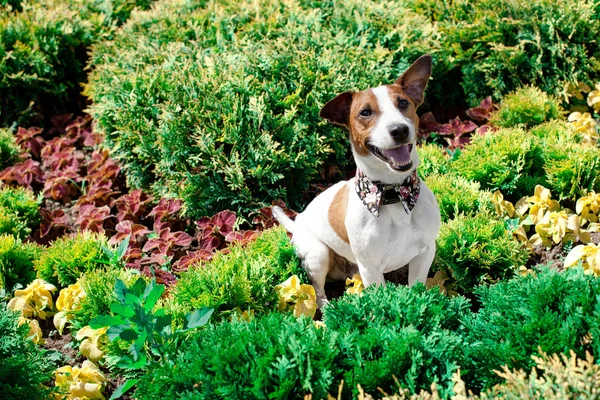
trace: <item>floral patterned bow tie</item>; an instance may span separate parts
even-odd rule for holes
[[[416,170],[400,184],[387,184],[376,181],[372,181],[358,169],[355,180],[355,189],[359,197],[366,207],[375,217],[379,217],[379,210],[382,205],[393,204],[401,202],[407,214],[410,214],[418,199],[420,192],[420,179],[417,174]]]

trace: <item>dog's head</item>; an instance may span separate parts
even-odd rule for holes
[[[336,124],[342,125],[349,129],[353,152],[358,166],[370,178],[387,183],[399,183],[418,166],[419,160],[415,147],[419,120],[416,111],[423,101],[424,91],[432,71],[432,60],[430,55],[424,55],[417,60],[392,84],[357,92],[344,92],[327,103],[320,112],[320,116]]]

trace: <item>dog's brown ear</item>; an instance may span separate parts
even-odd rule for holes
[[[345,92],[340,94],[326,104],[320,111],[319,115],[323,118],[329,120],[330,122],[348,127],[353,94],[353,92]]]
[[[400,86],[405,93],[412,99],[417,107],[422,104],[424,96],[424,92],[432,71],[432,57],[427,54],[418,58],[404,73],[395,83]]]

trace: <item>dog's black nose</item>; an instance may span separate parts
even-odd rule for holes
[[[389,132],[392,138],[398,141],[403,140],[404,140],[408,137],[409,133],[409,128],[407,125],[403,124],[396,124],[398,125],[394,125],[389,128]]]

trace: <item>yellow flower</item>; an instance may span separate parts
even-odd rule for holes
[[[250,322],[255,316],[255,314],[254,310],[247,310],[243,312],[241,310],[239,307],[237,307],[233,309],[240,319],[246,322]]]
[[[101,328],[95,330],[88,326],[82,328],[77,332],[76,337],[77,340],[81,340],[85,338],[80,345],[79,349],[82,354],[87,357],[90,361],[96,362],[102,358],[104,354],[99,347],[99,343],[102,340],[108,329],[107,327]]]
[[[530,274],[534,274],[533,270],[529,269],[525,266],[524,265],[519,267],[517,272],[518,272],[519,275],[524,277]]]
[[[596,112],[600,113],[600,83],[595,84],[595,90],[590,92],[588,95],[587,102],[589,106],[593,108]]]
[[[515,209],[514,205],[510,202],[504,199],[502,193],[498,190],[493,193],[492,198],[492,202],[494,205],[497,215],[502,218],[506,216],[512,219],[515,215]]]
[[[324,322],[322,321],[313,321],[314,325],[317,329],[325,328],[326,326]]]
[[[570,214],[568,208],[559,212],[547,212],[542,219],[535,227],[536,233],[530,239],[530,243],[534,245],[543,245],[547,248],[551,248],[553,243],[555,244],[580,241],[586,243],[590,241],[590,233],[580,227],[580,222],[579,217],[575,214]]]
[[[588,93],[592,90],[591,89],[588,85],[582,82],[578,82],[577,87],[574,83],[569,83],[568,86],[567,91],[568,97],[574,97],[579,100],[583,100],[584,98],[582,94],[583,93]]]
[[[53,285],[48,283],[41,279],[36,279],[24,289],[15,291],[15,297],[9,301],[7,307],[12,310],[16,311],[20,311],[23,316],[27,318],[34,318],[38,317],[44,319],[49,316],[49,312],[53,307],[52,292],[56,291],[56,287]]]
[[[293,275],[281,284],[275,287],[280,296],[278,308],[280,310],[284,310],[292,308],[293,312],[296,317],[303,315],[314,317],[317,308],[316,295],[313,285],[301,284],[297,276]]]
[[[518,241],[524,246],[530,250],[533,250],[533,246],[530,242],[526,232],[523,226],[520,225],[512,231],[512,234],[514,238]]]
[[[588,244],[586,245],[578,245],[571,250],[565,259],[564,264],[565,268],[574,267],[581,259],[584,270],[588,274],[593,274],[597,276],[600,275],[600,246],[593,244]]]
[[[584,137],[584,141],[593,144],[595,144],[598,139],[598,133],[596,129],[597,123],[592,117],[589,112],[580,113],[582,112],[574,112],[569,115],[568,120],[573,126],[575,129],[575,131],[581,133]]]
[[[67,393],[67,400],[73,400],[86,399],[93,400],[98,399],[105,400],[105,397],[101,393],[107,380],[104,375],[94,363],[87,360],[83,362],[81,369],[78,367],[65,366],[55,371],[55,384],[58,388]]]
[[[354,274],[352,278],[353,279],[347,278],[346,281],[346,286],[350,286],[346,288],[346,293],[353,294],[359,294],[363,291],[365,287],[359,274]]]
[[[540,185],[536,185],[534,193],[534,196],[527,197],[519,200],[518,204],[525,203],[529,205],[529,216],[533,223],[536,224],[542,219],[547,211],[555,211],[561,208],[557,200],[551,200],[551,193],[549,189],[547,189]]]
[[[43,338],[43,334],[38,321],[36,320],[31,320],[20,315],[19,320],[19,326],[25,324],[29,325],[30,329],[28,337],[36,344],[42,345],[46,342]]]
[[[56,302],[56,308],[60,311],[54,316],[53,323],[61,335],[67,322],[69,322],[72,318],[72,314],[71,312],[80,308],[80,300],[86,296],[86,294],[80,286],[78,282],[60,291],[59,297]]]
[[[447,280],[449,279],[445,271],[440,271],[436,272],[433,278],[427,278],[426,282],[426,286],[429,290],[434,287],[438,287],[441,293],[449,297],[453,297],[458,295],[458,293],[452,290],[448,290],[445,285]]]
[[[597,222],[598,220],[598,214],[600,211],[600,193],[597,194],[593,191],[586,196],[579,199],[576,204],[576,210],[577,214],[580,214],[584,221]]]

